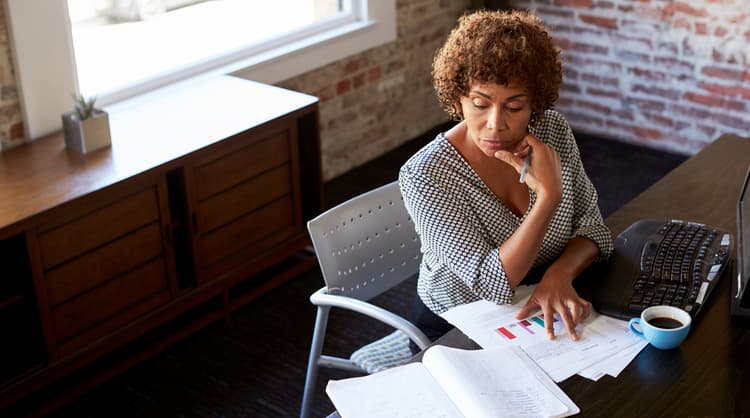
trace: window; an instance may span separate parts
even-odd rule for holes
[[[229,73],[241,70],[243,75],[262,82],[275,83],[361,51],[395,39],[395,0],[292,0],[267,2],[250,0],[8,0],[8,10],[22,108],[27,135],[35,138],[60,129],[60,114],[71,109],[71,92],[99,96],[98,105],[106,105],[151,90],[194,77]]]

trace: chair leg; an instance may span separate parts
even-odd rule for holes
[[[302,403],[300,413],[300,418],[308,418],[310,415],[310,410],[312,406],[319,368],[319,361],[322,351],[330,308],[331,307],[318,306],[313,336],[308,363]]]

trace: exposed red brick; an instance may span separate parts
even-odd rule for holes
[[[635,119],[634,113],[632,109],[628,109],[621,108],[617,109],[614,109],[611,114],[622,120],[630,121],[634,121]]]
[[[650,139],[660,139],[664,137],[663,132],[657,129],[648,128],[641,126],[636,126],[634,130],[637,135],[641,138]]]
[[[689,2],[685,1],[677,1],[679,2],[672,3],[668,5],[664,8],[663,13],[667,16],[672,16],[677,13],[685,14],[694,17],[707,17],[709,14],[705,8],[701,8],[693,7]]]
[[[604,115],[608,115],[613,112],[611,108],[600,103],[584,100],[578,100],[577,103],[580,108],[584,108],[591,111],[603,114]]]
[[[574,43],[572,50],[578,52],[591,53],[603,55],[608,55],[609,48],[603,46],[584,43]]]
[[[703,35],[707,35],[709,32],[707,24],[703,22],[696,22],[695,25],[695,30],[696,34]]]
[[[553,16],[572,19],[574,16],[574,11],[570,9],[555,7],[547,7],[541,6],[536,9],[537,14],[541,16]]]
[[[667,78],[664,72],[658,71],[654,71],[637,67],[633,67],[628,69],[628,73],[632,74],[640,78],[656,81],[662,81]]]
[[[563,50],[568,50],[573,48],[574,43],[569,39],[563,37],[557,36],[554,41],[559,48]]]
[[[692,102],[710,106],[723,107],[725,101],[723,97],[718,97],[714,95],[705,95],[692,92],[686,92],[684,96],[686,99]]]
[[[599,88],[587,88],[586,91],[589,94],[596,96],[608,97],[613,98],[620,98],[620,94],[618,91],[598,89]]]
[[[702,68],[701,73],[707,76],[720,79],[729,80],[735,81],[735,80],[739,81],[743,80],[746,71],[712,66]]]
[[[13,124],[12,124],[9,129],[9,135],[10,139],[17,139],[24,138],[24,127],[23,122],[18,122]]]
[[[344,65],[344,74],[350,74],[355,72],[368,65],[368,61],[366,57],[360,57],[347,61]]]
[[[335,90],[333,86],[329,85],[324,87],[313,93],[313,95],[317,96],[321,102],[322,103],[327,101],[333,98],[336,94]]]
[[[750,110],[744,101],[728,100],[726,102],[726,108],[730,110],[741,112],[746,112],[744,111]]]
[[[353,78],[353,86],[354,88],[358,88],[365,84],[365,79],[366,75],[363,71],[362,73],[356,74]]]
[[[593,0],[555,0],[553,4],[559,5],[577,7],[592,7],[593,5]]]
[[[382,67],[379,65],[370,68],[368,72],[368,82],[372,82],[376,81],[380,79],[382,75]]]
[[[619,85],[619,81],[617,78],[609,77],[603,77],[598,75],[585,73],[581,75],[581,79],[588,82],[595,83],[605,86],[616,87]]]
[[[570,107],[574,105],[575,101],[569,98],[565,97],[565,98],[562,97],[557,100],[556,105],[556,106],[561,107]]]
[[[608,18],[599,16],[589,15],[579,15],[579,18],[586,23],[608,29],[613,29],[617,28],[617,18]]]
[[[689,107],[676,104],[672,104],[669,109],[669,113],[676,114],[686,117],[697,119],[706,119],[711,117],[711,113],[704,109],[697,108],[693,107]]]
[[[342,95],[348,92],[351,88],[351,80],[347,79],[346,79],[339,81],[336,86],[336,94],[338,95]]]
[[[668,128],[674,127],[674,119],[667,117],[660,113],[643,112],[642,114],[646,119],[650,121]]]
[[[709,92],[714,93],[725,96],[732,97],[740,96],[750,100],[750,86],[738,85],[725,85],[713,83],[705,81],[699,81],[699,87]]]

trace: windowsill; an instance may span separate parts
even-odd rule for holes
[[[15,69],[26,134],[29,139],[35,139],[61,129],[60,115],[71,108],[70,93],[78,91],[74,67],[69,22],[61,16],[66,16],[65,0],[8,0],[6,8],[6,19],[9,23],[15,56]],[[206,62],[177,75],[163,78],[159,82],[146,83],[127,93],[100,99],[96,104],[104,106],[183,80],[229,74],[265,83],[277,83],[396,39],[396,0],[361,0],[367,9],[365,20],[347,25],[249,58],[228,57],[222,62]],[[45,31],[38,31],[38,27],[46,27]]]
[[[363,22],[356,22],[291,43],[244,58],[225,57],[221,62],[209,62],[180,73],[145,83],[124,93],[110,95],[100,98],[99,103],[103,105],[115,104],[123,100],[174,84],[188,84],[195,80],[225,75],[231,75],[268,84],[274,84],[307,72],[357,53],[385,43],[395,39],[395,29],[391,35],[381,22],[371,20]]]

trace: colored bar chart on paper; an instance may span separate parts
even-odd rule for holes
[[[521,343],[525,341],[531,340],[546,339],[546,334],[543,316],[542,314],[510,323],[500,327],[496,328],[496,332],[509,341],[516,343]],[[555,317],[553,326],[557,333],[560,323],[559,318]]]

